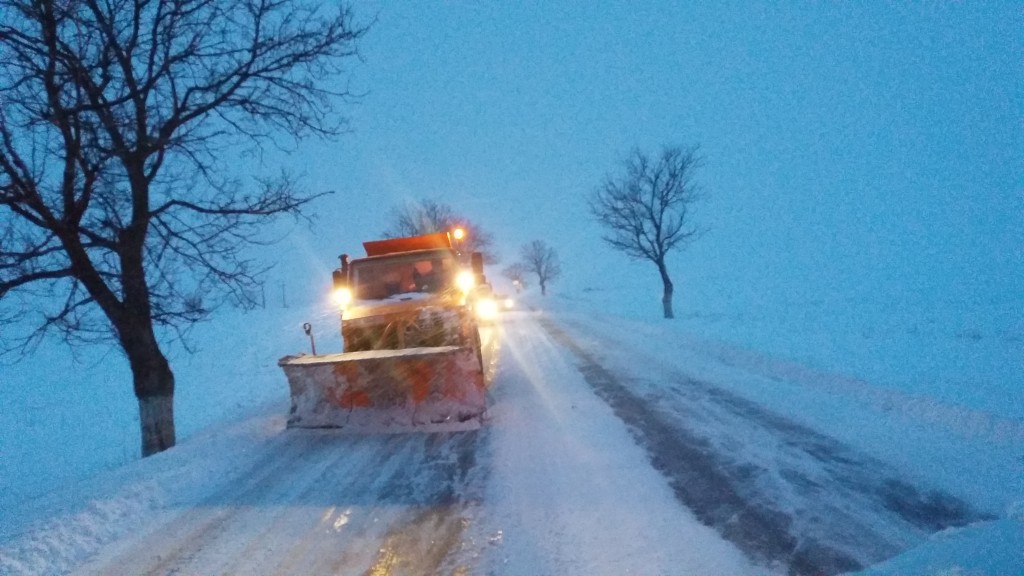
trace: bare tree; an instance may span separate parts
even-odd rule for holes
[[[590,198],[589,211],[608,232],[602,237],[609,245],[633,258],[649,260],[656,265],[663,284],[663,313],[665,318],[673,318],[673,284],[668,271],[666,260],[671,250],[684,246],[700,232],[692,223],[693,205],[702,197],[693,181],[693,173],[700,163],[696,148],[665,147],[659,156],[653,158],[635,149],[624,162],[624,173],[616,176],[609,175]]]
[[[243,143],[258,151],[264,143],[286,144],[306,134],[333,136],[345,127],[333,108],[348,94],[325,87],[324,80],[337,77],[366,29],[355,26],[348,7],[326,8],[315,0],[94,0],[59,2],[48,0],[0,0],[0,301],[14,292],[38,297],[39,305],[60,296],[25,342],[56,329],[69,342],[96,340],[117,342],[129,361],[140,412],[142,455],[149,455],[174,446],[174,376],[157,338],[158,326],[180,331],[208,314],[217,295],[252,305],[258,290],[255,265],[244,256],[247,245],[269,239],[260,231],[275,215],[297,215],[316,195],[299,190],[287,173],[264,179],[249,188],[230,176],[228,150]]]
[[[517,293],[526,287],[527,285],[525,277],[527,273],[525,265],[520,262],[516,262],[503,269],[501,273],[506,278],[512,281]]]
[[[476,224],[456,212],[454,208],[445,203],[430,199],[425,199],[414,202],[408,202],[401,206],[391,210],[389,217],[390,225],[383,233],[384,238],[394,238],[427,234],[438,232],[448,232],[458,227],[464,228],[466,235],[459,249],[468,252],[480,251],[483,255],[486,263],[493,264],[499,262],[492,250],[493,240],[491,235]]]
[[[536,274],[542,295],[546,295],[547,284],[557,279],[561,274],[561,268],[557,253],[554,249],[550,247],[542,240],[535,240],[520,247],[520,256],[524,269],[527,273]]]

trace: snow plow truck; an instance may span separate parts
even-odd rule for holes
[[[473,287],[485,282],[481,254],[459,252],[461,230],[445,233],[363,242],[366,257],[352,260],[346,255],[340,256],[340,266],[332,275],[335,303],[339,306],[344,353],[285,356],[278,361],[288,379],[292,401],[287,427],[308,428],[345,428],[367,432],[457,430],[478,429],[487,406],[480,335],[471,303]]]

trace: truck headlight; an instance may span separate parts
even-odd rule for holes
[[[456,284],[464,293],[468,294],[473,288],[475,284],[475,279],[474,275],[471,271],[465,270],[456,275]]]
[[[498,306],[496,300],[489,298],[480,298],[475,303],[475,309],[479,318],[483,320],[494,320],[498,315]]]
[[[332,297],[334,303],[342,309],[345,309],[351,302],[353,298],[351,290],[345,286],[334,290]]]

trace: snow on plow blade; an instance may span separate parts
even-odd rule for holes
[[[486,392],[478,358],[472,348],[445,346],[355,352],[314,356],[286,356],[278,361],[287,376],[291,393],[291,408],[287,427],[316,428],[343,428],[367,432],[419,430],[464,430],[478,428],[486,406]]]

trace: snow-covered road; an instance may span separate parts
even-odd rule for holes
[[[665,475],[677,497],[705,524],[710,525],[760,563],[798,574],[833,574],[861,569],[893,556],[937,531],[988,519],[959,498],[932,487],[916,487],[898,471],[875,458],[745,398],[713,382],[699,380],[687,373],[679,355],[653,353],[626,340],[603,335],[594,327],[562,317],[562,326],[542,317],[540,323],[562,345],[573,352],[578,368],[600,397],[613,407],[616,415],[628,424],[639,445],[646,447],[651,464]],[[578,333],[576,339],[562,328]]]
[[[306,574],[407,573],[411,565],[423,573],[435,573],[457,549],[470,494],[479,489],[481,468],[475,461],[481,434],[474,432],[443,435],[343,436],[324,432],[288,430],[270,438],[261,453],[231,477],[209,477],[207,494],[197,501],[153,511],[142,530],[121,537],[104,548],[96,559],[77,572],[84,574]]]
[[[690,377],[679,359],[657,355],[571,318],[519,311],[483,333],[489,349],[491,407],[484,428],[472,432],[367,436],[284,428],[285,406],[278,404],[245,421],[208,430],[168,452],[104,474],[61,503],[34,512],[37,519],[0,538],[0,573],[153,574],[668,574],[836,573],[877,562],[923,540],[929,533],[982,517],[954,496],[906,481],[896,470],[817,431],[790,420],[711,382]]]
[[[501,362],[494,382],[490,423],[490,468],[483,518],[475,525],[475,537],[493,541],[477,574],[527,575],[598,574],[615,575],[762,574],[736,548],[700,521],[674,497],[666,478],[651,467],[646,451],[636,444],[627,427],[594,392],[574,365],[571,353],[551,337],[533,313],[519,313],[506,318],[503,327]]]
[[[516,315],[484,337],[494,344],[491,411],[485,428],[473,432],[371,436],[282,429],[274,417],[264,441],[245,445],[230,467],[211,474],[192,473],[187,494],[141,512],[145,518],[102,545],[92,559],[72,571],[79,574],[523,574],[751,574],[757,572],[739,551],[697,520],[674,498],[664,478],[648,465],[646,456],[608,406],[598,399],[569,360],[570,356],[549,337],[532,315]],[[165,463],[175,468],[173,450]]]

